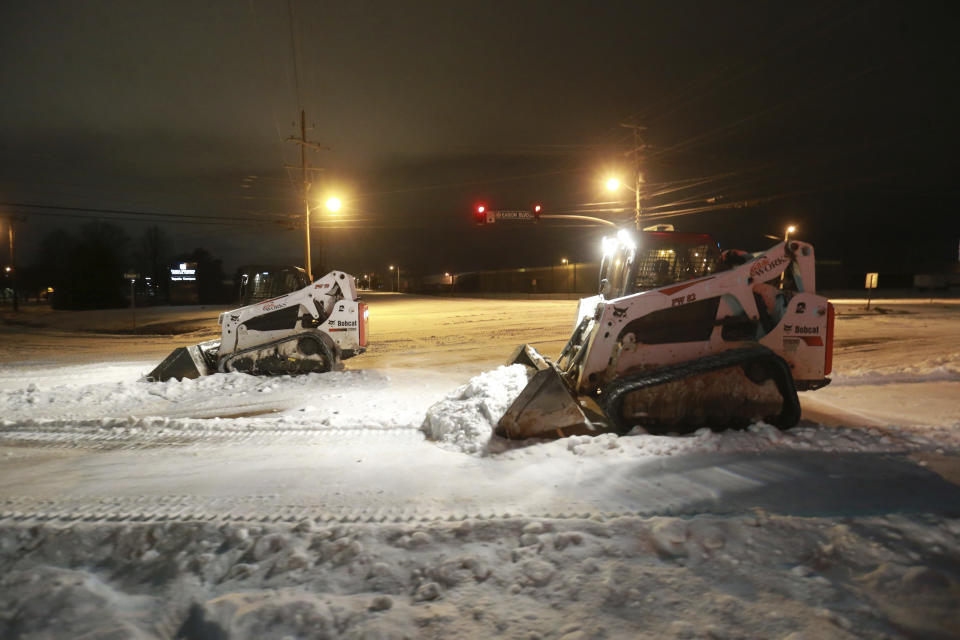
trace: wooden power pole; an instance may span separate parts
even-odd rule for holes
[[[621,124],[621,126],[632,130],[634,135],[634,145],[632,151],[627,153],[634,155],[635,183],[634,189],[635,197],[635,225],[637,230],[642,230],[642,211],[641,198],[643,179],[641,168],[641,155],[645,146],[639,134],[647,128],[633,124]]]
[[[311,252],[310,223],[311,210],[309,196],[310,181],[308,179],[308,171],[321,171],[322,169],[308,167],[306,152],[308,148],[317,151],[329,150],[329,147],[307,140],[306,135],[306,126],[305,111],[301,109],[301,134],[299,138],[291,136],[287,138],[287,142],[294,142],[300,145],[301,164],[299,167],[288,165],[283,165],[287,168],[301,170],[305,221],[304,255],[305,269],[310,282],[313,281],[312,273]]]

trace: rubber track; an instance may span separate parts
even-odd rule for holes
[[[601,403],[605,413],[620,435],[625,434],[631,430],[632,425],[624,424],[620,410],[623,397],[628,393],[653,387],[714,371],[755,361],[765,361],[774,367],[780,375],[773,378],[783,398],[783,410],[774,422],[775,426],[786,429],[795,426],[800,417],[800,405],[789,367],[784,360],[765,347],[755,346],[729,350],[716,354],[657,369],[651,372],[620,378],[605,389],[601,398]]]
[[[274,371],[267,373],[257,372],[258,361],[266,358],[255,358],[253,368],[249,370],[237,368],[233,370],[229,368],[230,363],[260,351],[264,351],[283,344],[299,340],[305,337],[311,337],[321,332],[311,331],[302,331],[289,336],[232,353],[224,357],[215,369],[220,372],[235,372],[250,373],[256,375],[294,375],[307,373],[299,370],[281,371]],[[323,368],[311,369],[309,373],[325,373],[337,368],[339,361],[335,356],[333,352],[323,339],[318,337],[316,341],[323,352],[327,366]]]

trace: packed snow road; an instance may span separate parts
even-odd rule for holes
[[[232,374],[150,384],[138,380],[175,346],[215,337],[216,308],[141,309],[134,335],[128,311],[69,313],[30,308],[0,323],[0,568],[1,636],[101,634],[123,628],[119,637],[338,637],[487,637],[629,637],[756,636],[947,635],[960,626],[954,605],[960,592],[960,522],[960,304],[896,303],[867,312],[856,302],[839,304],[834,384],[801,396],[805,419],[786,433],[760,423],[745,431],[674,438],[645,435],[576,437],[550,442],[509,443],[490,436],[493,425],[527,380],[523,367],[500,367],[518,343],[527,342],[554,356],[569,336],[575,301],[460,300],[373,294],[370,350],[337,372],[271,379]],[[45,587],[71,602],[59,619],[32,607]],[[104,620],[83,613],[91,601],[114,612]]]
[[[468,300],[374,296],[371,352],[348,363],[350,370],[297,377],[262,378],[227,373],[194,380],[148,383],[138,381],[155,360],[93,362],[104,355],[89,350],[89,335],[7,325],[8,353],[33,353],[33,360],[6,362],[0,375],[3,413],[0,515],[30,512],[33,499],[46,501],[46,515],[100,513],[107,503],[115,517],[128,517],[124,504],[171,497],[178,511],[232,517],[264,517],[288,507],[334,519],[435,517],[521,513],[548,516],[564,513],[661,513],[760,508],[793,512],[777,493],[783,485],[804,484],[806,512],[868,511],[872,509],[928,510],[952,495],[952,484],[890,454],[934,454],[958,442],[960,376],[949,335],[955,319],[955,306],[898,306],[890,313],[840,312],[836,387],[803,397],[811,419],[786,434],[761,424],[744,433],[701,433],[685,440],[649,436],[582,438],[520,446],[491,439],[491,427],[527,381],[522,366],[494,368],[525,338],[549,354],[565,341],[575,302]],[[195,317],[183,309],[140,320],[142,330],[188,328],[181,340],[203,339]],[[168,337],[132,334],[124,355],[167,348]],[[85,360],[89,364],[58,365],[45,343],[53,341],[67,358]],[[124,314],[100,313],[100,327],[125,323]],[[685,462],[668,461],[668,456],[697,453],[697,473]],[[903,423],[904,396],[924,405]],[[882,501],[846,488],[868,486]],[[244,496],[257,496],[253,510],[243,505]],[[95,313],[78,323],[96,327]],[[931,439],[931,428],[951,433]]]

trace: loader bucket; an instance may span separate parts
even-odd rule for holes
[[[531,345],[524,345],[516,351],[510,364],[523,363],[538,369],[498,423],[496,430],[497,435],[512,439],[565,437],[571,435],[593,433],[595,430],[581,408],[579,403],[554,365],[544,358]]]
[[[214,347],[219,346],[219,341],[209,341],[193,345],[177,348],[146,376],[142,380],[153,382],[161,382],[174,378],[180,380],[185,378],[194,379],[212,373],[214,370],[207,361],[205,353]]]
[[[549,363],[534,347],[529,344],[523,344],[516,349],[507,364],[509,365],[516,364],[523,364],[537,370],[541,370],[551,367]]]

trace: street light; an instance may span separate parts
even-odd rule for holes
[[[571,266],[569,260],[565,257],[561,259],[561,264],[567,267]],[[573,273],[573,288],[575,288],[576,276],[576,265],[574,264],[572,269]],[[571,290],[570,279],[571,278],[567,277],[566,278],[568,286],[568,292]],[[568,268],[565,272],[565,274],[570,271]]]
[[[13,294],[12,307],[13,311],[18,311],[18,299],[17,274],[14,270],[15,262],[14,244],[15,236],[13,218],[7,220],[8,227],[9,245],[9,260],[10,264],[5,269],[5,273],[12,274],[12,283]]]
[[[784,242],[788,242],[790,234],[794,233],[796,231],[796,227],[793,225],[791,225],[786,228],[784,238]]]
[[[399,266],[396,267],[397,281],[397,292],[401,291],[400,290],[400,270]],[[392,272],[395,268],[394,265],[390,265],[389,268]]]
[[[640,202],[643,180],[643,175],[637,170],[635,188],[622,183],[615,177],[610,177],[606,183],[606,188],[610,191],[617,191],[622,187],[634,193],[635,197],[635,225],[638,230],[642,227],[641,220],[642,211]]]
[[[329,197],[326,202],[326,208],[331,212],[336,213],[341,209],[342,203],[340,199],[336,197]]]

